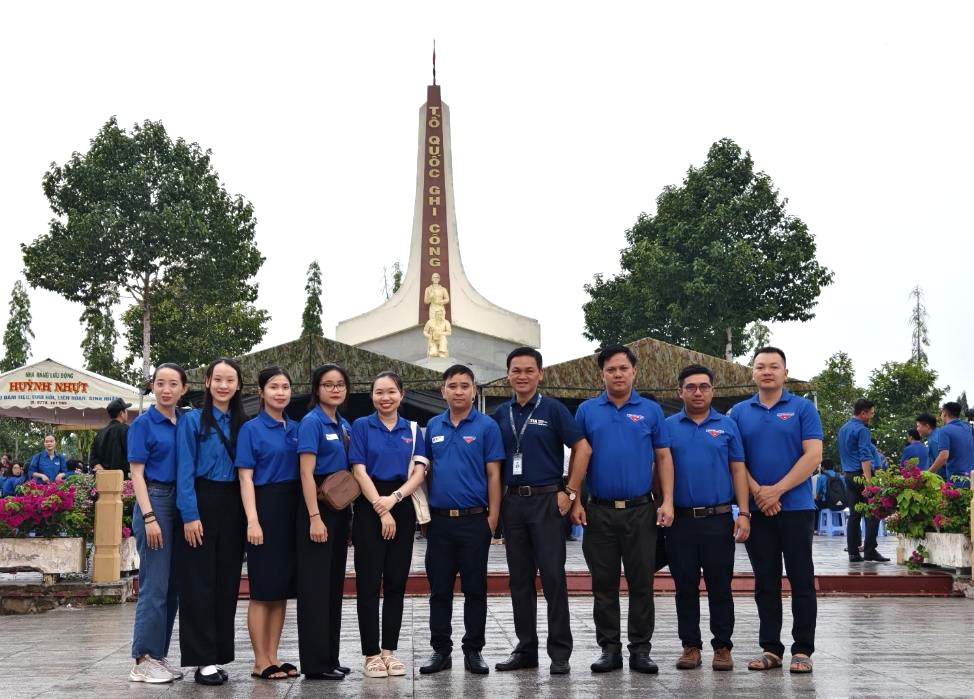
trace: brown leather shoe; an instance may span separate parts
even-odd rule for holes
[[[712,669],[716,671],[729,671],[733,670],[734,664],[731,653],[731,650],[727,648],[718,648],[713,651],[714,653],[712,665]]]
[[[699,667],[702,663],[701,650],[695,647],[685,646],[681,655],[676,664],[676,669],[693,669]]]

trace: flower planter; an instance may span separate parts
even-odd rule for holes
[[[0,538],[0,570],[27,571],[36,571],[45,575],[45,582],[53,582],[53,576],[70,573],[83,573],[85,564],[85,548],[84,539],[80,537],[60,537],[56,538]]]
[[[120,546],[120,571],[123,573],[127,572],[138,571],[140,564],[140,560],[134,535],[123,539]]]
[[[954,568],[967,568],[971,566],[972,546],[970,537],[964,534],[956,533],[944,533],[928,532],[923,539],[913,539],[900,536],[900,544],[902,548],[904,559],[909,557],[913,550],[922,544],[927,550],[925,562],[935,565]]]

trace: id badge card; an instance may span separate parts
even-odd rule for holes
[[[522,453],[514,453],[512,459],[512,473],[514,476],[518,476],[522,475],[523,467]]]

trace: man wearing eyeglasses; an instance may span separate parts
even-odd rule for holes
[[[731,589],[736,543],[746,540],[750,531],[747,474],[744,461],[744,451],[736,422],[712,408],[714,375],[708,367],[695,364],[684,368],[678,376],[679,394],[685,409],[666,419],[671,441],[670,447],[674,464],[674,522],[666,538],[669,567],[675,584],[679,635],[684,650],[676,664],[677,669],[694,669],[702,664],[702,640],[699,621],[699,584],[702,570],[706,584],[714,655],[711,668],[720,671],[733,670],[731,635],[734,627],[734,605]],[[735,500],[740,510],[735,522],[732,513],[732,504]]]

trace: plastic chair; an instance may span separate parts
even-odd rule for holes
[[[824,509],[819,512],[818,529],[819,535],[828,536],[838,535],[843,536],[846,534],[846,529],[848,513],[847,510],[836,511]]]

